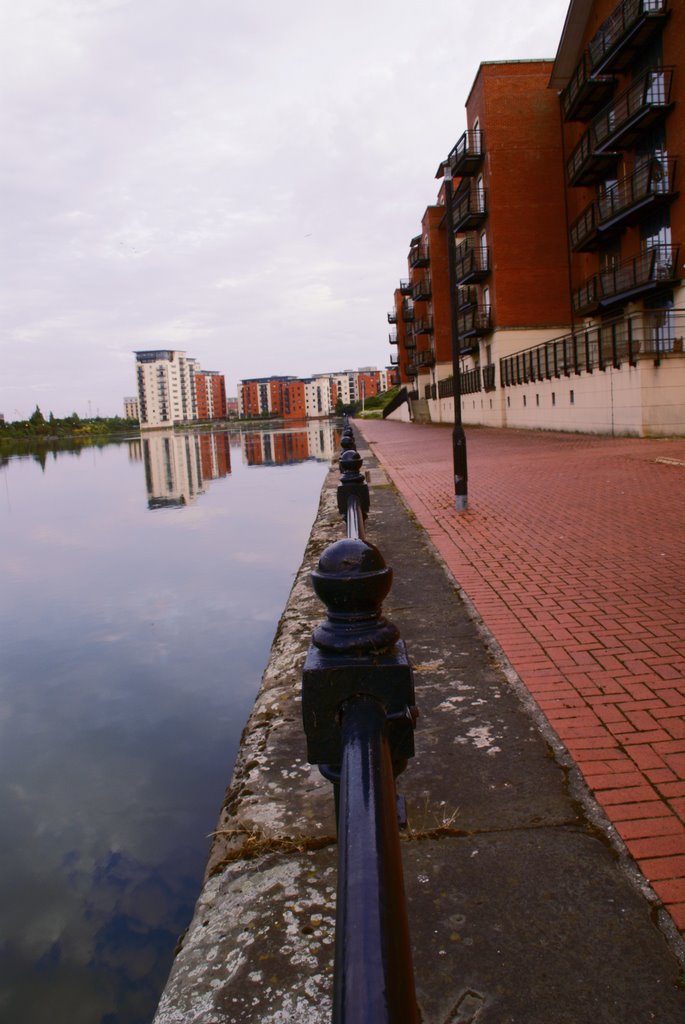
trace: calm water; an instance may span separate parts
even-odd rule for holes
[[[163,435],[103,447],[11,458],[0,465],[0,566],[3,580],[0,625],[0,1023],[11,1024],[147,1024],[153,1015],[178,937],[188,923],[199,888],[208,846],[243,726],[251,708],[273,636],[313,521],[325,472],[337,442],[329,425],[291,433]]]

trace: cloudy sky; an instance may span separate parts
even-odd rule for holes
[[[28,416],[36,405],[59,416],[122,413],[122,396],[135,393],[134,349],[183,348],[206,368],[224,372],[231,395],[241,378],[275,373],[302,375],[364,365],[386,366],[389,356],[387,313],[398,278],[405,275],[408,243],[437,192],[434,170],[465,128],[464,103],[480,60],[554,57],[566,10],[566,0],[480,0],[344,0],[31,0],[0,0],[1,257],[0,284],[0,409],[8,420]]]

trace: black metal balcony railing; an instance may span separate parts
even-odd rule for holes
[[[596,76],[592,74],[589,53],[585,50],[568,84],[562,92],[560,97],[563,118],[567,121],[575,120],[586,121],[610,98],[615,79],[611,76]]]
[[[679,261],[679,246],[658,244],[645,250],[637,256],[619,262],[602,270],[585,281],[572,295],[574,311],[580,315],[591,313],[651,292],[655,292],[681,280]]]
[[[302,712],[309,764],[318,764],[323,775],[334,784],[338,837],[338,866],[332,1020],[339,1024],[400,1021],[417,1024],[418,1018],[399,834],[395,780],[414,753],[413,730],[417,715],[411,666],[397,627],[382,615],[382,604],[391,588],[392,574],[378,548],[366,542],[365,519],[370,506],[368,485],[360,471],[363,461],[356,449],[352,429],[346,421],[343,432],[337,507],[346,524],[346,537],[326,547],[311,578],[316,594],[326,607],[326,618],[314,631],[302,675]]]
[[[601,245],[610,234],[641,218],[647,212],[674,199],[677,194],[675,188],[677,161],[674,157],[667,160],[655,155],[631,175],[621,179],[611,188],[603,192],[598,199],[593,200],[571,226],[569,231],[570,243],[573,251],[589,251]]]
[[[474,286],[463,286],[457,288],[457,301],[459,310],[471,306],[478,305],[479,299],[478,289]]]
[[[402,306],[402,317],[404,322],[412,322],[414,319],[414,310],[413,301],[405,300]]]
[[[418,244],[413,244],[410,248],[408,259],[409,264],[412,268],[419,267],[425,267],[429,265],[430,259],[429,246],[420,243]]]
[[[448,155],[447,162],[453,177],[461,177],[473,174],[477,171],[483,160],[485,150],[483,133],[479,129],[465,131]]]
[[[428,348],[426,349],[421,349],[417,350],[416,361],[418,367],[431,367],[435,365],[435,354],[432,349]]]
[[[486,335],[492,331],[491,306],[482,304],[470,308],[459,316],[458,320],[459,326],[459,334],[461,338]]]
[[[406,295],[411,294],[412,288],[412,284],[411,280],[407,279],[400,279],[399,286],[399,290],[401,294]]]
[[[627,68],[649,40],[660,28],[668,13],[668,0],[623,0],[602,24],[588,45],[587,52],[593,74],[598,74],[603,71],[620,72]]]
[[[396,354],[391,353],[390,355],[389,364],[393,366],[397,366],[398,364],[398,355]]]
[[[417,374],[417,368],[415,362],[408,362],[404,364],[405,375],[410,378],[415,378]]]
[[[600,324],[560,337],[500,359],[500,384],[506,387],[602,370],[612,367],[618,369],[624,364],[635,366],[640,356],[652,356],[658,364],[663,355],[683,350],[683,336],[685,332],[685,311],[668,309],[647,311]]]
[[[483,222],[487,214],[486,205],[486,189],[471,183],[466,189],[455,194],[452,207],[453,211],[453,226],[455,231],[463,231],[475,228]]]
[[[397,314],[396,310],[392,310],[387,313],[387,319],[389,324],[397,324]]]
[[[490,272],[490,255],[489,248],[467,239],[456,247],[456,257],[455,276],[458,284],[464,284],[473,281],[483,280]]]
[[[424,300],[431,297],[431,280],[429,275],[424,275],[412,283],[412,297],[414,301]]]
[[[414,323],[414,330],[415,334],[428,334],[433,332],[433,318],[430,316],[421,318],[417,318]]]
[[[396,331],[391,331],[388,336],[389,344],[394,345],[398,343],[398,337]]]
[[[588,185],[600,180],[617,161],[616,150],[632,146],[644,131],[665,115],[671,105],[671,94],[673,67],[653,67],[646,70],[634,80],[632,84],[594,118],[567,161],[568,183],[573,186]]]

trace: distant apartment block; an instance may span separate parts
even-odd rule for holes
[[[365,397],[370,397],[388,389],[388,371],[365,367],[355,371],[351,370],[322,374],[308,378],[278,376],[249,379],[240,381],[238,399],[239,412],[242,417],[270,415],[288,420],[299,420],[323,418],[333,415],[338,401],[346,405]]]
[[[185,351],[171,350],[147,350],[135,352],[138,393],[138,417],[142,429],[157,429],[200,420],[224,419],[226,415],[226,398],[224,377],[216,371],[203,371],[197,360],[187,357]]]
[[[134,397],[126,397],[123,399],[124,411],[124,418],[129,419],[139,419],[139,407],[138,398]]]
[[[208,371],[196,370],[194,375],[197,409],[197,418],[202,421],[218,419],[225,419],[227,415],[227,408],[225,382],[224,376],[216,371]]]
[[[406,277],[399,282],[388,317],[397,365],[411,402],[398,415],[421,415],[437,421],[453,419],[452,312],[455,308],[457,355],[460,365],[462,419],[468,424],[643,434],[685,433],[685,296],[682,285],[685,208],[677,189],[677,163],[685,137],[682,58],[685,52],[685,4],[663,0],[571,0],[555,60],[481,63],[466,103],[466,128],[440,166],[454,192],[450,212],[445,208],[445,186],[423,216],[420,233],[410,240]],[[451,286],[446,257],[454,244],[455,282]]]

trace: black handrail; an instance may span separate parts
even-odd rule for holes
[[[334,785],[338,826],[338,873],[333,1014],[333,1024],[419,1024],[401,860],[395,781],[414,751],[413,732],[416,715],[412,671],[398,629],[381,615],[381,605],[390,588],[393,576],[380,551],[366,540],[364,522],[369,509],[369,487],[361,471],[362,459],[356,449],[352,429],[346,419],[340,459],[341,480],[337,495],[339,511],[346,522],[346,537],[328,546],[311,576],[315,590],[327,608],[327,617],[315,630],[303,672],[302,705],[308,757]]]

